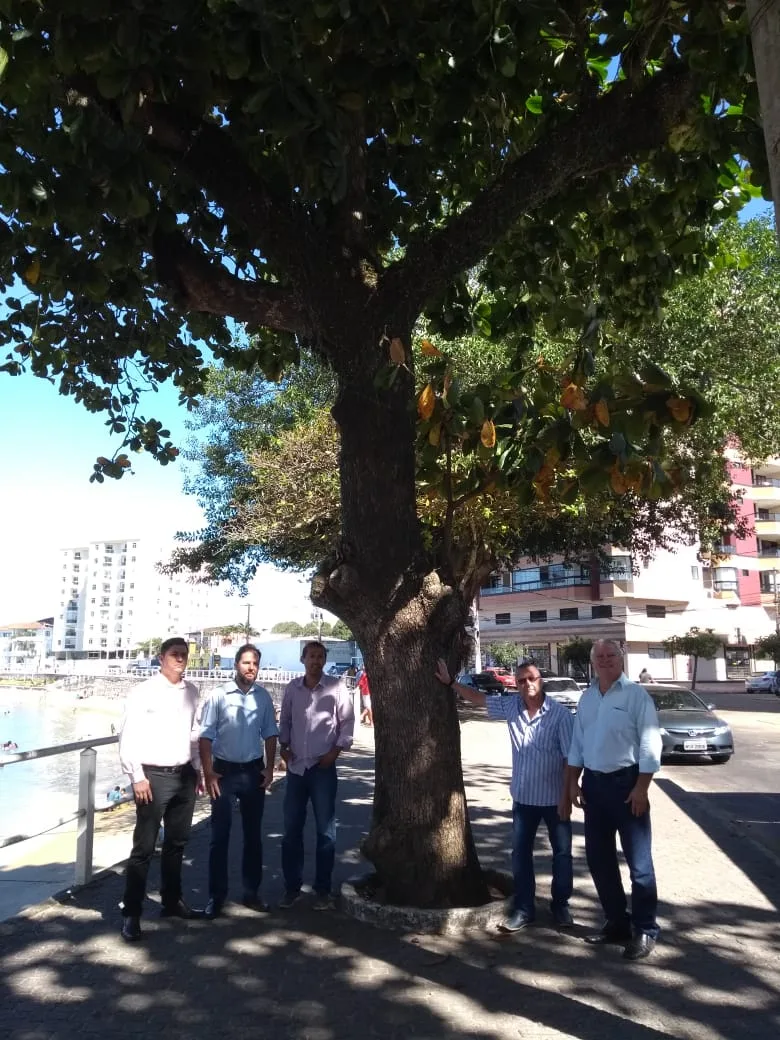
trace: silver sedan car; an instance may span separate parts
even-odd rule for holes
[[[772,693],[780,695],[780,672],[773,670],[756,676],[752,676],[745,680],[745,693]]]
[[[662,760],[694,759],[708,756],[713,763],[726,763],[734,752],[734,741],[731,728],[714,714],[712,705],[707,704],[693,692],[684,688],[657,684],[648,684],[644,687],[655,703],[663,741]]]

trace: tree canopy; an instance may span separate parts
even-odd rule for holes
[[[776,347],[780,334],[780,260],[767,222],[753,221],[742,227],[734,219],[724,225],[715,239],[718,249],[707,272],[685,279],[669,293],[663,316],[637,330],[617,336],[612,370],[623,380],[652,356],[659,371],[681,378],[707,397],[710,407],[695,425],[683,424],[667,438],[665,467],[679,486],[668,500],[656,500],[643,488],[625,488],[623,494],[585,484],[572,497],[564,477],[529,511],[530,486],[494,486],[464,505],[455,521],[453,539],[463,552],[469,545],[486,566],[512,562],[518,555],[585,555],[616,543],[642,556],[679,541],[720,541],[722,525],[737,520],[723,453],[724,445],[735,442],[753,460],[780,452],[780,362]],[[311,567],[337,544],[340,531],[337,428],[328,411],[336,391],[326,371],[312,359],[272,390],[261,376],[214,369],[209,375],[204,403],[192,420],[199,437],[185,452],[196,467],[188,488],[197,495],[210,523],[195,535],[197,548],[180,551],[177,561],[197,566],[207,559],[214,577],[244,580],[262,558],[295,568]],[[511,351],[505,344],[474,335],[447,343],[450,371],[465,393],[501,383]],[[418,509],[433,541],[444,520],[443,497],[431,493],[430,424],[418,417]],[[545,364],[531,375],[539,383],[570,349],[566,337],[554,338],[538,329],[534,344]],[[417,366],[418,394],[427,385],[424,364]],[[533,425],[534,417],[521,413],[514,426]],[[424,363],[425,352],[419,336],[415,354]],[[457,467],[464,460],[453,447]],[[434,458],[442,469],[443,453]]]
[[[297,358],[301,341],[322,342],[348,296],[383,297],[380,313],[428,311],[433,331],[447,336],[476,327],[489,337],[514,335],[520,347],[535,319],[595,335],[607,314],[619,324],[648,315],[679,270],[701,270],[708,248],[701,232],[717,199],[726,213],[742,204],[749,186],[735,155],[746,157],[763,184],[765,164],[743,4],[727,2],[516,3],[460,0],[446,9],[421,0],[391,10],[382,3],[214,0],[135,0],[108,14],[103,3],[3,1],[0,72],[2,279],[8,311],[0,323],[8,373],[29,369],[100,412],[131,450],[149,450],[165,463],[177,453],[161,423],[139,413],[145,387],[171,378],[189,403],[203,391],[202,343],[236,367],[259,365],[271,377]],[[124,451],[96,463],[96,476],[122,474],[130,459]],[[256,331],[250,346],[236,344],[232,319]],[[315,270],[321,285],[309,294]]]

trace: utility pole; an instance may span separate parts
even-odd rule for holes
[[[315,609],[311,613],[312,620],[317,623],[317,635],[318,641],[321,641],[322,635],[323,614],[321,610]]]
[[[774,603],[776,630],[776,634],[780,634],[780,613],[779,609],[780,605],[780,590],[778,587],[778,570],[774,569],[772,572],[773,581]]]
[[[473,631],[474,645],[474,670],[477,674],[482,671],[482,664],[481,641],[480,630],[479,609],[480,603],[479,594],[478,592],[473,601],[472,607],[472,611],[474,619]]]
[[[245,638],[248,643],[251,634],[250,615],[252,604],[246,604],[247,614],[245,629]]]

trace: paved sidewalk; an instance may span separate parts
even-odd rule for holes
[[[0,926],[0,1016],[5,1040],[63,1040],[109,1034],[113,1040],[162,1036],[169,1040],[221,1035],[237,1040],[267,1036],[279,1040],[336,1040],[473,1037],[485,1039],[578,1040],[659,1040],[666,1037],[719,1040],[777,1036],[780,1032],[780,971],[778,966],[780,883],[776,866],[756,848],[706,822],[706,833],[697,823],[695,798],[668,784],[653,793],[656,859],[662,898],[663,940],[650,962],[623,963],[619,949],[594,950],[583,943],[582,933],[600,922],[595,893],[586,873],[579,820],[576,824],[576,890],[573,908],[580,926],[570,935],[555,932],[545,911],[550,880],[545,868],[539,874],[539,924],[509,941],[478,933],[456,939],[386,933],[357,923],[339,913],[315,913],[308,905],[260,917],[237,905],[216,922],[159,921],[150,904],[144,943],[129,948],[118,937],[121,878],[113,874],[85,889],[65,905],[51,900]],[[506,867],[510,817],[508,740],[501,723],[465,721],[462,740],[474,829],[484,863]],[[341,762],[338,881],[362,869],[357,847],[370,818],[373,758],[369,731],[362,730],[356,751]],[[267,898],[280,896],[279,849],[282,789],[270,795],[266,810]],[[208,825],[202,823],[194,833],[184,882],[192,904],[204,903]],[[239,826],[235,826],[231,864],[238,865]]]

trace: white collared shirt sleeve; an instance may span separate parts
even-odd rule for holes
[[[145,727],[144,723],[145,688],[146,684],[140,684],[127,695],[125,715],[119,738],[119,756],[122,769],[132,783],[142,782],[146,778],[142,765],[142,747]]]
[[[355,717],[353,696],[343,681],[340,681],[337,697],[337,733],[336,746],[343,749],[348,749],[353,745]]]
[[[577,713],[574,717],[574,723],[572,731],[570,745],[568,751],[568,765],[577,768],[582,768],[584,764],[583,749],[583,733],[582,718],[580,712],[581,705],[583,697],[581,698]]]
[[[652,698],[646,692],[644,698],[639,700],[637,715],[637,728],[639,736],[638,764],[640,773],[655,773],[660,769],[661,763],[662,741],[656,708]]]

